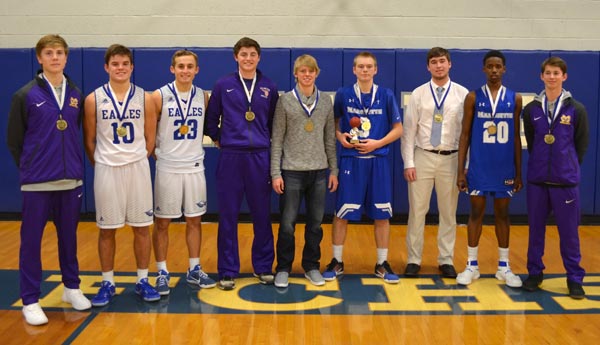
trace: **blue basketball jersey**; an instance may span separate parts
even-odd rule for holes
[[[351,131],[350,120],[353,117],[359,117],[361,121],[361,125],[358,129],[358,137],[360,140],[367,139],[380,139],[387,135],[395,123],[401,123],[402,121],[397,102],[393,93],[390,89],[374,85],[371,94],[365,98],[356,92],[360,92],[356,85],[341,88],[336,92],[334,103],[334,115],[336,119],[340,119],[339,125],[340,129],[343,133],[347,133]],[[340,156],[362,156],[357,150],[341,147]],[[382,156],[388,155],[389,145],[374,150],[371,155]]]
[[[509,191],[513,189],[515,175],[514,158],[514,142],[515,138],[514,127],[514,121],[520,121],[514,118],[514,111],[517,93],[504,87],[499,90],[497,97],[499,97],[495,113],[493,115],[491,100],[488,98],[485,85],[475,91],[475,106],[472,126],[467,179],[470,192],[477,191],[483,192],[494,191]]]

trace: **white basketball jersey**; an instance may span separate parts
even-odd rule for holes
[[[144,134],[145,111],[144,107],[145,93],[143,89],[132,84],[129,92],[122,103],[118,102],[116,98],[112,96],[109,86],[105,84],[94,91],[96,103],[96,147],[94,155],[95,161],[110,166],[120,166],[139,161],[147,157],[146,144]]]
[[[158,124],[156,147],[155,152],[157,156],[156,168],[167,172],[182,173],[204,171],[203,129],[205,113],[204,92],[201,88],[193,86],[189,93],[176,93],[174,82],[159,88],[162,96],[162,110]]]

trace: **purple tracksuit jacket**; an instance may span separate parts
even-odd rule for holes
[[[219,141],[220,151],[216,175],[219,215],[218,240],[218,270],[220,278],[227,276],[234,278],[239,274],[240,262],[238,245],[237,222],[241,204],[245,195],[249,207],[254,229],[254,238],[252,248],[252,262],[255,274],[271,272],[274,256],[273,237],[270,216],[271,183],[270,174],[270,142],[273,116],[278,98],[278,91],[276,85],[258,70],[254,91],[249,105],[239,74],[235,72],[218,80],[213,89],[207,108],[205,124],[205,133],[214,141]],[[245,115],[250,107],[256,117],[251,121],[246,120]]]

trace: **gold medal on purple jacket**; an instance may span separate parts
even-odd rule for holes
[[[65,121],[62,117],[62,113],[61,115],[60,113],[59,118],[56,122],[56,128],[61,131],[63,131],[67,129],[68,125],[67,121]]]

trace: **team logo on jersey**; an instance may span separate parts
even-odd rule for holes
[[[107,99],[109,98],[104,98],[101,103],[106,104],[110,103],[111,102]]]
[[[69,106],[76,108],[78,108],[78,102],[79,102],[77,98],[73,97],[71,97],[70,100]]]
[[[570,125],[571,123],[571,116],[567,115],[562,115],[560,119],[560,124],[566,125]]]
[[[260,87],[260,89],[262,92],[262,93],[261,97],[266,98],[268,98],[270,93],[270,89],[266,87]]]

